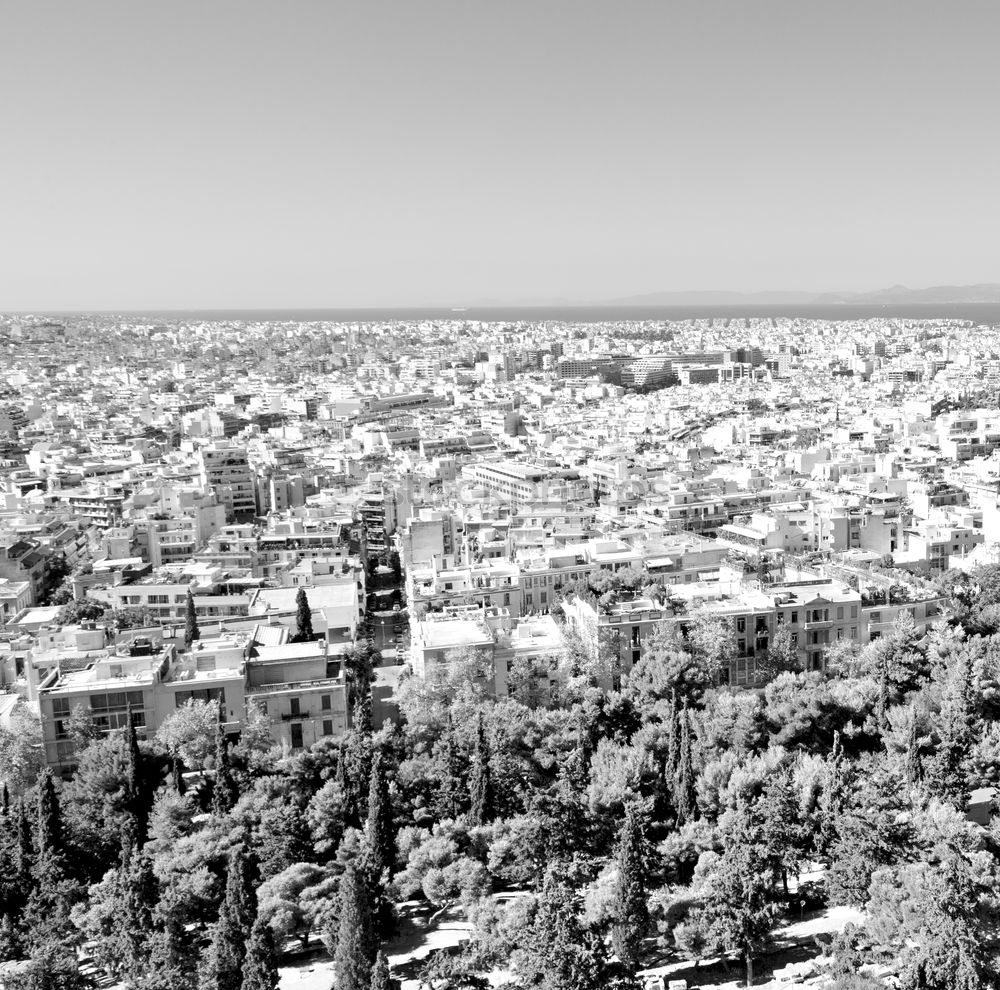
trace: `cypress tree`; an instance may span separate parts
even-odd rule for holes
[[[887,712],[888,704],[888,675],[887,666],[884,661],[880,666],[878,686],[878,693],[875,712],[878,730],[883,740],[889,727]]]
[[[455,743],[453,722],[449,711],[447,727],[442,740],[442,759],[443,765],[434,806],[435,815],[439,820],[456,818],[461,813],[465,788],[462,781],[462,768],[458,748]]]
[[[179,757],[175,755],[171,762],[171,780],[174,788],[178,795],[183,796],[187,788],[183,775],[183,764]]]
[[[396,854],[396,845],[392,814],[392,807],[385,770],[383,754],[377,750],[373,759],[369,786],[368,811],[365,832],[373,874],[377,879],[381,879],[385,871],[391,872],[395,864]]]
[[[371,735],[373,727],[372,720],[372,700],[370,688],[356,701],[354,710],[353,727],[359,734]]]
[[[538,906],[533,922],[519,935],[519,951],[516,957],[515,975],[523,985],[551,990],[602,990],[612,984],[607,971],[605,951],[602,939],[582,923],[578,891],[557,872],[558,867],[550,867],[544,878],[538,900]]]
[[[254,922],[246,949],[241,990],[277,990],[279,979],[274,941],[270,926],[259,916]]]
[[[677,772],[675,776],[674,801],[678,825],[694,820],[697,816],[695,778],[693,766],[690,715],[686,703],[680,712],[680,740]]]
[[[820,810],[821,814],[818,832],[815,837],[816,850],[821,857],[826,857],[832,849],[837,839],[839,821],[843,811],[847,785],[844,752],[839,731],[835,731],[832,748],[827,760],[823,790],[820,799]]]
[[[23,798],[18,800],[15,824],[15,868],[19,878],[27,894],[27,885],[30,881],[30,877],[33,858],[33,850],[30,825]]]
[[[134,823],[135,840],[140,847],[145,841],[148,821],[148,812],[142,791],[142,758],[132,714],[131,705],[126,708],[127,724],[124,729],[126,741],[126,803]]]
[[[391,990],[391,982],[389,965],[386,956],[380,950],[376,956],[376,960],[372,967],[371,975],[370,990]]]
[[[120,963],[123,972],[133,977],[141,976],[148,964],[150,941],[154,929],[153,915],[158,899],[158,888],[150,860],[132,848],[123,852],[120,929]]]
[[[372,970],[377,950],[370,898],[363,874],[350,862],[340,880],[339,901],[339,924],[334,956],[334,965],[337,990],[370,990]]]
[[[63,848],[63,834],[62,819],[51,770],[46,767],[39,786],[38,807],[38,851],[40,859],[47,859],[59,855]]]
[[[185,618],[185,629],[184,640],[186,648],[190,649],[194,641],[200,640],[200,632],[193,594],[189,588],[187,592]]]
[[[927,769],[927,783],[935,794],[952,802],[958,807],[964,806],[968,796],[967,789],[966,766],[975,738],[975,726],[976,714],[973,708],[970,665],[967,656],[953,675],[945,693],[940,716],[940,741],[937,751]]]
[[[204,961],[201,983],[203,990],[240,990],[247,943],[256,917],[256,898],[253,887],[254,871],[242,846],[231,851],[228,863],[226,891],[212,939]]]
[[[199,980],[200,990],[240,990],[242,980],[241,971],[244,955],[244,941],[230,911],[228,902],[224,901],[220,909],[219,917],[214,929],[211,943],[207,950]]]
[[[5,781],[2,788],[2,795],[0,795],[0,812],[6,820],[8,816],[10,805],[10,796],[7,784]]]
[[[645,864],[645,843],[642,814],[634,802],[628,806],[620,834],[617,853],[618,876],[614,894],[614,922],[611,933],[613,947],[628,974],[633,978],[639,966],[642,943],[648,928],[649,918],[644,880]]]
[[[674,807],[674,783],[680,762],[681,736],[679,711],[676,691],[671,691],[670,704],[666,714],[667,750],[663,770],[663,781],[664,801],[673,809]]]
[[[213,813],[221,817],[228,813],[236,802],[238,794],[230,763],[228,740],[225,733],[220,710],[220,719],[217,726],[216,737],[216,767],[212,793]]]
[[[183,927],[179,920],[168,915],[161,927],[155,929],[150,939],[146,973],[132,983],[136,990],[193,990],[195,962],[193,950],[186,941]]]
[[[495,799],[490,762],[490,751],[486,736],[481,712],[478,717],[476,736],[469,776],[469,785],[470,803],[469,822],[473,825],[483,825],[493,820],[495,813]]]
[[[303,642],[312,640],[314,636],[311,607],[304,587],[300,587],[297,592],[296,599],[296,641]]]
[[[917,732],[917,719],[915,709],[911,708],[911,712],[907,743],[905,770],[907,783],[912,787],[921,783],[923,779],[923,770],[919,747],[919,742]]]
[[[258,880],[256,864],[243,845],[239,845],[231,852],[228,863],[227,881],[225,899],[235,923],[240,930],[242,943],[246,943],[257,915],[256,887]]]

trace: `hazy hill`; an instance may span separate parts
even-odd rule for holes
[[[963,286],[938,286],[919,289],[898,285],[869,292],[833,292],[820,294],[795,291],[767,291],[752,293],[725,291],[690,291],[653,293],[599,301],[598,305],[633,306],[776,305],[813,304],[820,305],[841,303],[882,305],[919,303],[942,304],[1000,303],[1000,282]]]

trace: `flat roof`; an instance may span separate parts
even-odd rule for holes
[[[309,602],[310,608],[314,611],[332,607],[344,607],[354,604],[357,591],[353,576],[349,580],[333,585],[306,586],[283,588],[262,588],[254,597],[252,606],[254,610],[254,614],[258,614],[268,606],[277,611],[295,611],[297,607],[296,600],[298,592],[304,588]]]
[[[425,621],[420,623],[420,637],[426,649],[443,649],[477,645],[492,645],[493,641],[492,635],[477,622],[469,619],[454,618],[442,621]]]

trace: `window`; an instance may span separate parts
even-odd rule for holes
[[[798,623],[798,611],[792,611],[790,617],[790,623],[794,624]]]
[[[292,716],[297,716],[301,714],[300,707],[300,698],[290,698],[290,712]]]
[[[321,695],[321,708],[323,711],[327,711],[331,710],[331,695]]]
[[[836,609],[836,618],[841,621],[844,617],[844,608],[841,606]]]
[[[746,621],[745,617],[738,617],[736,624],[737,632],[741,633],[745,632],[746,628]]]
[[[298,723],[290,725],[291,745],[292,749],[301,749],[303,745],[303,738],[302,725]]]
[[[328,736],[333,734],[333,720],[324,720],[322,724],[322,731],[324,735]]]

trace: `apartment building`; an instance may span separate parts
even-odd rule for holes
[[[200,447],[197,453],[197,462],[201,487],[212,490],[220,503],[225,506],[228,520],[243,522],[251,520],[257,513],[256,488],[255,476],[249,464],[246,447],[220,440]]]
[[[150,738],[170,715],[190,701],[218,702],[227,732],[237,732],[246,719],[248,703],[255,703],[267,718],[273,742],[293,750],[309,746],[324,737],[339,737],[348,729],[349,719],[343,662],[322,639],[304,643],[261,646],[245,633],[197,641],[188,652],[180,653],[155,630],[142,630],[128,636],[111,649],[88,656],[86,664],[69,670],[65,663],[41,669],[35,699],[41,718],[45,763],[57,772],[66,773],[76,764],[76,750],[69,733],[69,717],[77,707],[89,712],[97,729],[106,733],[125,727],[129,710],[140,737]]]
[[[30,581],[13,581],[4,577],[0,577],[0,628],[6,626],[7,622],[13,619],[24,610],[30,607],[32,600],[32,593]]]
[[[861,643],[869,641],[859,593],[826,580],[770,588],[767,593],[746,588],[731,596],[719,588],[716,600],[706,601],[679,613],[646,599],[625,600],[600,609],[595,602],[577,597],[563,605],[567,621],[585,643],[591,644],[596,659],[600,655],[612,661],[612,683],[636,663],[657,626],[666,621],[683,631],[698,616],[720,620],[732,631],[737,653],[729,669],[723,672],[723,681],[742,686],[756,682],[758,660],[765,656],[774,635],[782,625],[791,629],[802,670],[824,670],[824,653],[834,643],[845,638]]]
[[[430,567],[411,567],[406,570],[406,597],[415,616],[422,617],[427,611],[438,611],[450,605],[480,605],[487,608],[495,605],[506,609],[513,618],[522,615],[521,571],[518,565],[504,560],[483,560],[477,563],[458,563],[447,557],[434,557]]]
[[[324,737],[341,737],[349,728],[349,717],[345,671],[341,655],[335,652],[324,637],[310,642],[254,647],[250,655],[247,677],[247,701],[259,706],[268,721],[272,738],[279,744],[291,750],[307,748]]]

